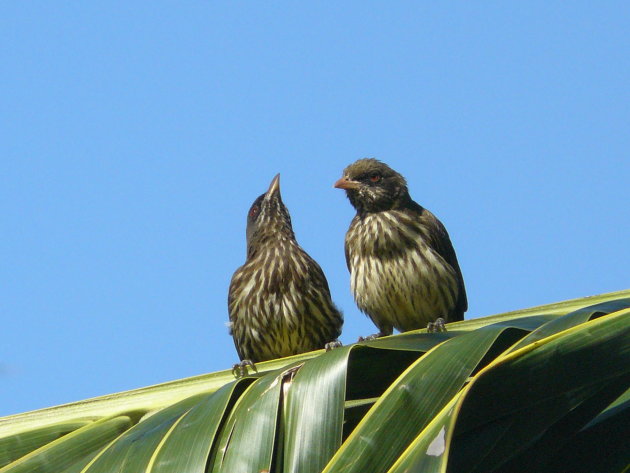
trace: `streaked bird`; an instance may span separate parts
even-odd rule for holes
[[[456,255],[445,227],[431,212],[412,200],[404,177],[381,161],[371,158],[357,160],[347,167],[334,187],[344,189],[356,212],[345,237],[345,252],[347,265],[351,275],[351,289],[359,309],[368,315],[380,331],[370,338],[392,334],[393,328],[404,331],[426,327],[435,330],[442,330],[445,322],[461,321],[467,308],[466,291]]]
[[[237,269],[231,280],[228,297],[229,325],[241,363],[234,370],[242,373],[246,366],[255,363],[337,345],[343,322],[342,315],[332,302],[328,284],[322,269],[297,243],[292,227],[290,215],[281,198],[278,173],[272,180],[268,190],[255,200],[248,212],[246,233],[247,253],[245,264]]]

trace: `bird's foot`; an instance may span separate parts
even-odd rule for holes
[[[391,334],[392,333],[388,334],[383,332],[379,332],[365,337],[361,336],[358,338],[358,342],[371,341]]]
[[[250,359],[246,359],[238,363],[233,365],[232,372],[235,378],[240,378],[248,374],[248,367],[251,367],[252,370],[257,373],[257,369],[254,363]]]
[[[338,340],[333,340],[333,341],[326,343],[324,348],[325,348],[326,351],[330,351],[333,349],[343,346],[342,344],[343,343]]]
[[[445,326],[445,321],[442,317],[438,318],[433,322],[429,322],[427,325],[427,333],[447,332],[447,330]]]

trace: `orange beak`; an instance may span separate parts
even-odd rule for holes
[[[334,184],[334,188],[342,189],[346,190],[351,189],[356,189],[360,186],[359,182],[351,180],[346,176],[345,176],[337,180]]]

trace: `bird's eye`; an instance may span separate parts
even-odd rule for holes
[[[259,208],[257,205],[253,205],[255,206],[252,206],[249,212],[249,216],[251,217],[255,217],[259,212]]]
[[[381,176],[381,175],[377,173],[373,173],[375,174],[370,175],[369,180],[375,183],[376,183],[380,181],[382,177]]]

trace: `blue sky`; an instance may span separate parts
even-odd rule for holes
[[[347,318],[341,340],[347,344],[375,330],[352,302],[342,240],[354,211],[341,191],[331,188],[345,166],[359,157],[379,157],[406,176],[413,198],[437,214],[449,230],[466,280],[471,317],[628,288],[630,209],[630,4],[626,2],[358,2],[190,2],[4,2],[0,9],[0,131],[0,207],[2,235],[0,239],[0,416],[16,413],[229,368],[238,358],[225,326],[227,289],[232,272],[244,262],[246,211],[279,171],[283,198],[291,213],[298,241],[325,269],[334,299]]]

